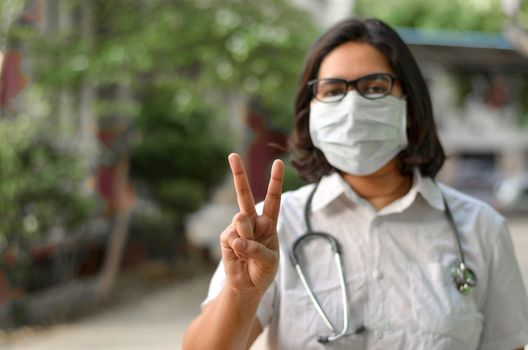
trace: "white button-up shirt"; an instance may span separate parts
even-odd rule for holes
[[[339,174],[335,173],[323,178],[313,198],[310,216],[313,230],[327,232],[340,241],[346,283],[348,288],[349,332],[364,324],[366,331],[357,335],[350,335],[325,345],[318,343],[316,338],[332,334],[313,305],[290,260],[292,243],[307,231],[303,210],[314,184],[283,194],[278,225],[281,260],[278,274],[260,303],[257,316],[263,327],[269,326],[268,341],[272,349],[481,349],[486,350],[509,349],[528,343],[528,301],[505,220],[489,206],[443,185],[436,185],[431,179],[422,177],[415,171],[412,188],[406,195],[378,211],[355,193]],[[310,284],[325,313],[340,332],[343,324],[343,310],[340,282],[330,245],[323,239],[310,239],[299,248],[300,261]],[[446,198],[459,231],[466,264],[476,273],[478,284],[469,295],[460,294],[452,281],[451,270],[460,256],[454,233],[445,214],[442,192]],[[221,263],[212,279],[206,303],[216,297],[225,283],[224,269]]]

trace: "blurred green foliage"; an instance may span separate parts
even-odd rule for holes
[[[219,123],[214,111],[206,104],[197,104],[187,108],[183,116],[175,106],[173,90],[166,88],[156,88],[146,93],[142,101],[141,110],[136,119],[137,136],[132,150],[131,167],[131,175],[137,181],[147,186],[149,193],[161,207],[162,221],[166,223],[165,230],[172,231],[182,224],[185,215],[198,209],[207,197],[208,191],[226,175],[226,157],[229,147],[226,137],[228,130]],[[160,214],[155,214],[151,219],[158,222]],[[149,216],[143,216],[142,223],[146,222]]]
[[[500,32],[503,28],[506,18],[501,9],[500,0],[448,0],[440,1],[418,0],[396,0],[392,1],[374,0],[357,0],[354,11],[357,15],[378,18],[394,26],[414,27],[455,30],[469,30],[491,32]]]
[[[81,186],[86,177],[86,169],[80,159],[78,149],[58,139],[53,127],[49,125],[49,118],[42,118],[23,114],[13,118],[0,118],[0,217],[0,241],[3,254],[7,249],[16,261],[16,265],[10,265],[8,272],[14,284],[21,287],[30,283],[34,276],[29,271],[32,265],[30,245],[47,243],[50,234],[54,229],[64,233],[80,231],[80,225],[92,215],[95,205],[92,198],[83,193]]]
[[[84,200],[80,190],[82,182],[86,175],[75,151],[65,147],[56,141],[53,135],[43,132],[47,128],[39,121],[26,116],[20,116],[14,119],[0,119],[0,216],[4,219],[0,220],[0,231],[2,238],[13,241],[21,237],[43,238],[40,236],[55,226],[71,228],[87,217],[91,207],[88,200]]]
[[[275,127],[289,128],[293,95],[304,54],[318,33],[308,14],[295,7],[287,0],[260,1],[256,0],[175,0],[171,1],[159,0],[140,1],[136,0],[93,0],[95,24],[91,36],[79,31],[67,32],[45,40],[38,40],[31,42],[43,55],[35,62],[40,82],[59,89],[88,81],[96,85],[123,84],[133,89],[138,100],[142,101],[142,92],[149,91],[152,86],[163,86],[172,91],[180,109],[184,110],[186,105],[196,100],[202,104],[211,104],[211,95],[217,96],[215,110],[225,113],[225,97],[233,93],[260,98],[264,106],[271,111],[271,119]],[[87,6],[78,0],[69,0],[70,5],[81,9]]]
[[[83,223],[92,216],[95,209],[94,198],[89,196],[83,189],[87,175],[86,162],[82,161],[79,147],[66,136],[71,131],[59,122],[56,114],[48,106],[58,100],[51,100],[44,104],[42,91],[35,85],[26,86],[23,96],[12,98],[13,85],[2,85],[2,107],[0,111],[0,214],[0,266],[14,286],[31,289],[66,278],[67,273],[60,275],[54,273],[66,266],[64,265],[44,271],[34,265],[35,252],[32,248],[65,238],[66,234],[83,232]],[[11,0],[0,3],[1,30],[0,35],[0,50],[4,53],[10,51],[15,53],[22,48],[19,40],[29,36],[32,32],[17,22],[17,18],[24,7],[25,0]],[[18,70],[18,66],[8,65],[11,70],[7,78],[3,75],[2,83],[16,84],[27,72]],[[75,268],[66,268],[69,272]]]
[[[32,65],[36,82],[50,93],[66,90],[76,92],[87,84],[97,90],[96,113],[100,119],[116,116],[131,118],[135,129],[131,155],[131,176],[141,195],[155,202],[159,212],[152,214],[150,223],[147,215],[132,220],[132,230],[154,228],[161,235],[165,231],[173,232],[182,225],[184,216],[200,207],[214,186],[222,180],[227,171],[226,154],[234,146],[228,125],[233,111],[230,100],[258,99],[269,113],[270,127],[285,130],[291,127],[293,98],[301,65],[306,51],[318,33],[309,15],[295,7],[287,0],[171,0],[112,0],[64,0],[58,5],[75,18],[71,28],[60,28],[54,35],[46,35],[22,28],[12,35],[14,40],[28,46],[34,59]],[[115,98],[120,87],[126,87],[129,96],[124,99]]]

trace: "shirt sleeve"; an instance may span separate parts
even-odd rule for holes
[[[275,280],[268,289],[262,298],[257,309],[256,315],[262,327],[265,328],[269,324],[273,314],[274,302],[276,286]],[[206,299],[201,303],[201,307],[204,307],[218,296],[226,282],[226,278],[222,261],[220,262],[210,281],[208,292]]]
[[[524,287],[521,273],[515,255],[512,240],[507,226],[504,221],[493,247],[489,263],[489,272],[485,297],[483,304],[484,326],[479,350],[511,349],[528,344],[528,297]]]
[[[224,262],[220,261],[210,281],[209,286],[208,293],[205,300],[201,304],[202,309],[219,295],[225,284],[226,280],[224,270],[223,263]]]

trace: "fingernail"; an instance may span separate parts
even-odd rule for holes
[[[247,243],[244,239],[237,239],[234,243],[236,249],[240,251],[244,251],[246,249]]]

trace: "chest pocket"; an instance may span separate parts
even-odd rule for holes
[[[410,286],[410,296],[412,323],[415,327],[427,333],[432,333],[441,337],[448,337],[464,344],[469,349],[475,349],[478,345],[484,317],[479,312],[472,294],[465,295],[459,292],[454,286],[448,269],[439,263],[429,263],[424,265],[411,264],[408,270]]]

